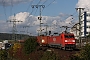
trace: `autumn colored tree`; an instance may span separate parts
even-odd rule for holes
[[[16,59],[15,56],[18,56],[16,54],[21,47],[21,44],[16,42],[12,45],[12,47],[8,49],[8,51],[9,55],[8,53],[9,60],[11,59],[12,60]]]

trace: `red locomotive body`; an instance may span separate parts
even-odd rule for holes
[[[61,45],[60,36],[50,36],[48,41],[48,45],[51,47],[60,47]]]
[[[76,47],[76,41],[74,35],[75,34],[69,33],[62,33],[60,36],[61,45],[63,45],[60,47],[67,49],[67,48],[70,49],[75,49]]]
[[[42,37],[38,36],[37,39],[39,40],[37,40],[40,45],[45,46],[53,47],[58,48],[71,49],[75,49],[76,45],[76,43],[75,39],[74,34],[70,33],[62,33],[57,36],[40,36]]]

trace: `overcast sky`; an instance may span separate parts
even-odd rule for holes
[[[0,0],[0,33],[12,33],[12,31],[13,27],[12,29],[13,23],[8,21],[13,21],[13,19],[16,19],[16,21],[24,21],[22,22],[17,22],[16,25],[17,33],[29,34],[31,33],[33,35],[37,35],[37,30],[40,30],[39,24],[40,26],[40,20],[38,20],[38,18],[40,14],[40,7],[37,8],[34,6],[34,8],[32,8],[32,5],[46,5],[45,6],[43,9],[41,6],[41,12],[42,18],[41,22],[43,23],[42,25],[42,29],[44,29],[43,32],[47,31],[46,30],[46,26],[44,25],[48,25],[48,31],[50,30],[54,32],[61,32],[66,29],[62,28],[62,29],[59,27],[64,26],[72,27],[75,23],[79,22],[78,21],[78,13],[75,9],[75,8],[80,7],[85,8],[85,11],[89,11],[90,9],[90,1],[88,0]],[[72,15],[74,16],[71,16]],[[7,21],[9,22],[6,22]]]

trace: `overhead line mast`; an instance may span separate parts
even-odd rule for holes
[[[16,24],[18,22],[23,22],[21,21],[16,21],[15,14],[14,15],[14,19],[6,21],[8,22],[12,22],[13,24],[12,35],[12,40],[15,40],[16,42],[16,31],[17,33]]]

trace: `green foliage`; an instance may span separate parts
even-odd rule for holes
[[[0,60],[7,60],[8,56],[8,54],[6,50],[0,50]]]
[[[55,53],[48,51],[46,51],[42,57],[41,60],[60,60],[56,55]]]
[[[90,45],[89,44],[85,44],[87,45],[83,48],[82,49],[80,53],[82,59],[83,58],[85,60],[90,60]]]
[[[90,44],[85,44],[87,45],[83,47],[80,52],[75,55],[72,57],[71,56],[71,60],[90,60]]]
[[[78,56],[72,56],[71,55],[70,60],[84,60]]]
[[[32,52],[36,49],[37,45],[36,38],[35,37],[31,37],[25,41],[24,46],[24,51],[27,55],[28,54]]]

